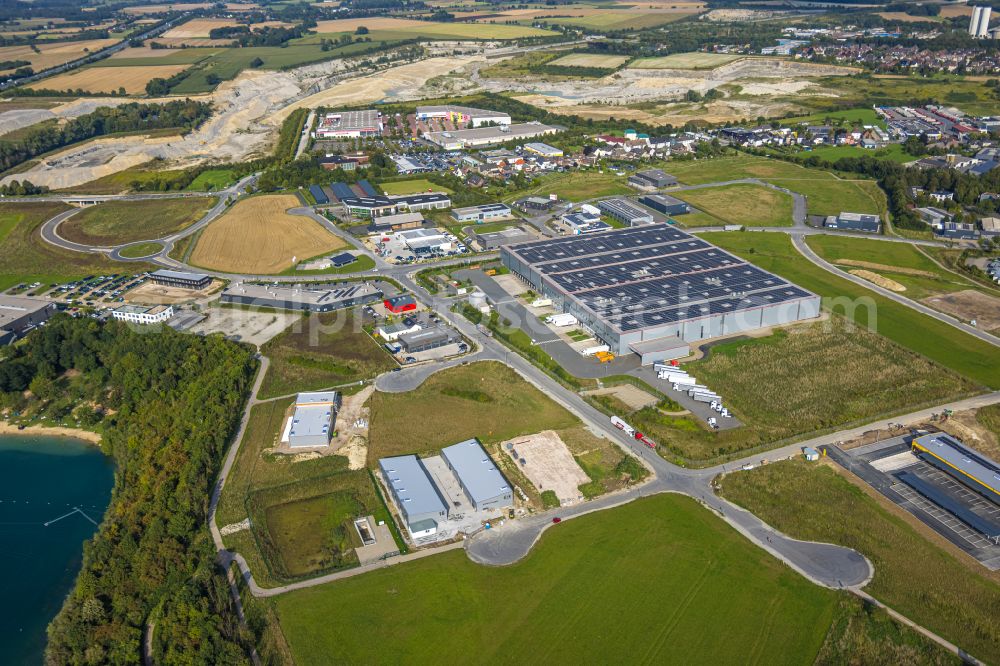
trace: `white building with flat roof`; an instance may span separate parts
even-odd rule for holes
[[[416,110],[416,117],[420,120],[425,120],[433,118],[448,119],[455,123],[463,126],[471,124],[474,129],[486,124],[505,125],[511,125],[511,117],[507,113],[457,105],[438,105],[436,106],[418,106]]]
[[[287,443],[290,448],[308,448],[328,446],[333,433],[337,413],[341,403],[341,396],[338,392],[330,391],[326,392],[305,392],[297,395],[293,413],[288,419],[281,441]]]
[[[111,313],[113,318],[120,321],[124,321],[128,323],[143,324],[154,324],[164,322],[172,317],[174,313],[173,305],[155,305],[151,306],[135,305],[130,304],[114,309]]]
[[[381,114],[375,110],[357,110],[355,111],[343,111],[328,113],[321,117],[315,133],[317,138],[324,139],[344,137],[351,138],[378,136],[382,133],[382,125]]]

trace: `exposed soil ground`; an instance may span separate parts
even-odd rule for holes
[[[906,287],[896,281],[868,270],[860,269],[849,270],[849,273],[866,280],[886,289],[896,292],[902,292],[906,291]]]
[[[196,290],[184,289],[159,285],[152,282],[147,282],[129,291],[125,296],[125,300],[130,303],[136,303],[149,305],[164,304],[176,304],[187,303],[200,300],[218,291],[223,285],[222,280],[213,280],[206,289]]]
[[[637,387],[630,384],[625,384],[617,386],[606,387],[586,392],[586,395],[611,395],[624,403],[632,410],[636,410],[657,404],[657,398]]]
[[[515,438],[501,447],[505,454],[511,458],[539,492],[554,491],[561,504],[565,505],[582,499],[579,486],[591,480],[575,460],[563,441],[555,431],[548,430],[536,434]]]
[[[1000,328],[1000,298],[988,295],[976,290],[971,289],[925,298],[924,302],[934,308],[955,316],[966,321],[976,320],[979,328],[990,331]]]

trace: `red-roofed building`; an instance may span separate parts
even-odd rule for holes
[[[390,312],[398,314],[404,312],[416,310],[416,303],[414,297],[407,295],[401,295],[385,299],[383,303],[386,309]]]

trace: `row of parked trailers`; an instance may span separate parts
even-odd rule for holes
[[[369,181],[362,179],[356,183],[356,188],[362,191],[360,193],[346,183],[336,182],[330,184],[327,189],[320,185],[310,185],[308,189],[318,204],[327,204],[331,202],[331,197],[327,194],[328,190],[333,197],[337,201],[347,198],[355,198],[359,196],[370,197],[382,196]]]
[[[654,370],[660,380],[666,381],[672,385],[673,390],[686,392],[693,400],[708,404],[710,408],[719,413],[722,417],[728,418],[730,414],[727,408],[723,406],[721,396],[706,386],[698,384],[695,378],[677,365],[675,360],[668,363],[654,363]],[[716,419],[712,416],[707,422],[713,427],[717,427]]]

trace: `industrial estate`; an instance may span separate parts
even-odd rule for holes
[[[37,596],[58,601],[34,630],[0,630],[0,663],[293,664],[434,662],[993,663],[1000,661],[1000,176],[1000,35],[991,7],[948,2],[876,4],[790,2],[566,3],[383,2],[73,3],[16,0],[0,11],[0,452],[25,435],[64,435],[98,443],[115,464],[115,490],[103,518],[68,504],[66,516],[37,525],[3,513],[1,523],[54,536],[66,520],[90,521],[82,560],[54,564]],[[0,552],[42,568],[45,559],[0,531]],[[0,495],[0,514],[43,498]]]

